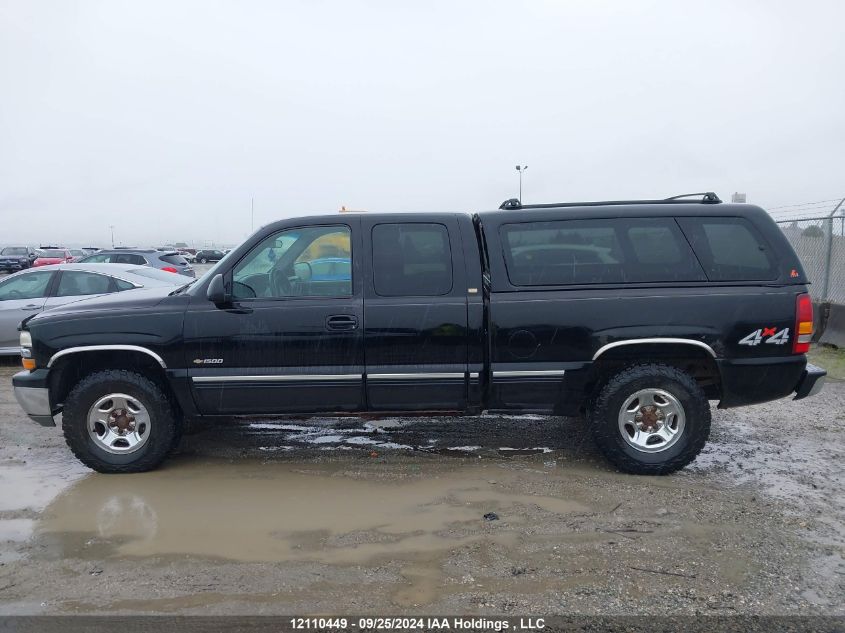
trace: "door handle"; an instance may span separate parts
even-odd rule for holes
[[[41,306],[37,305],[28,305],[20,308],[21,310],[30,311],[37,310],[41,308]]]
[[[353,330],[357,328],[358,324],[358,320],[356,316],[352,315],[332,315],[326,318],[326,328],[330,330]]]

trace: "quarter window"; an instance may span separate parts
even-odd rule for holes
[[[679,221],[704,268],[708,278],[713,281],[750,281],[773,280],[778,277],[778,272],[771,253],[760,236],[749,222],[743,218],[713,217],[680,218]]]
[[[452,258],[448,230],[444,225],[421,223],[387,223],[375,225],[372,230],[373,257],[373,277],[375,292],[381,296],[438,296],[447,294],[452,290],[453,281]]]

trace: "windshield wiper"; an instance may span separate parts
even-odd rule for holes
[[[197,279],[193,279],[187,283],[180,286],[175,290],[171,292],[168,296],[172,296],[180,294],[185,290],[191,285],[197,281]]]

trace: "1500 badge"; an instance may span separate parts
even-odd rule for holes
[[[223,364],[223,359],[212,358],[202,359],[193,359],[193,364]]]
[[[778,331],[773,327],[764,327],[756,330],[746,336],[739,341],[740,345],[756,346],[763,342],[770,344],[782,345],[788,342],[789,338],[789,327]]]

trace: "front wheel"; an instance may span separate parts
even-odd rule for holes
[[[709,403],[702,389],[690,375],[674,367],[661,364],[644,364],[625,368],[606,382],[588,408],[588,423],[595,442],[608,460],[621,470],[635,474],[660,475],[677,471],[693,461],[702,449],[709,436],[711,417]]]
[[[162,388],[146,377],[128,370],[104,370],[93,373],[76,384],[69,394],[64,405],[62,427],[67,444],[78,459],[91,468],[101,473],[126,473],[152,470],[162,462],[180,437],[181,423]]]
[[[207,263],[208,260],[205,258],[200,258],[199,263],[203,264]]]

